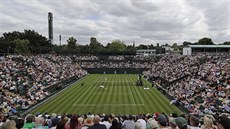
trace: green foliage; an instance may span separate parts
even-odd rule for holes
[[[183,44],[183,46],[192,45],[192,43],[187,41],[184,41]]]
[[[113,40],[111,44],[107,44],[107,47],[109,51],[116,52],[120,52],[125,50],[126,49],[126,45],[124,44],[125,43],[119,40],[114,40],[114,42]]]
[[[33,30],[24,30],[24,32],[15,31],[6,33],[3,33],[3,35],[2,39],[9,42],[12,42],[19,39],[22,40],[27,40],[29,41],[28,48],[29,46],[29,51],[32,53],[46,53],[50,52],[52,48],[52,44],[50,43],[49,42],[46,37],[43,36],[39,34]],[[13,47],[12,49],[14,49]]]
[[[141,44],[136,48],[139,49],[148,49],[148,46],[146,45]]]
[[[15,43],[12,41],[8,41],[4,39],[0,39],[0,53],[6,53],[11,52],[9,53],[14,53],[14,51],[15,50],[11,49],[15,47]]]
[[[177,43],[173,43],[172,47],[174,51],[178,51],[179,49],[179,45],[178,47]]]
[[[29,42],[30,41],[26,40],[17,39],[13,41],[15,42],[14,52],[18,54],[28,54],[29,52]]]
[[[35,32],[34,30],[24,30],[25,37],[24,38],[24,39],[28,39],[30,43],[30,46],[47,46],[47,47],[51,46],[51,44],[46,37],[45,37],[41,35],[37,33],[39,32]]]
[[[12,31],[14,32],[10,32],[6,33],[7,32],[3,33],[3,39],[5,39],[9,41],[13,41],[17,39],[24,39],[25,35],[24,33],[17,31]]]
[[[75,54],[79,53],[80,49],[79,51],[79,47],[77,47],[77,41],[74,37],[70,37],[67,41],[67,46],[66,46],[69,52],[69,54]]]
[[[93,37],[91,37],[90,40],[90,44],[96,44],[97,43],[97,39]]]
[[[227,42],[226,40],[223,44],[224,45],[230,45],[230,41]]]
[[[136,48],[132,45],[127,45],[126,47],[126,51],[131,51],[132,52],[136,51]]]
[[[214,44],[211,38],[203,37],[205,38],[203,38],[198,41],[198,45],[213,45]]]
[[[86,45],[79,45],[80,53],[83,54],[89,54],[91,50],[89,45],[88,44]]]
[[[104,46],[100,43],[98,42],[96,38],[92,37],[90,39],[90,44],[89,45],[90,49],[90,53],[95,54],[99,52],[104,50]]]
[[[51,53],[51,50],[53,53],[62,54],[99,54],[103,53],[112,54],[120,54],[124,52],[133,53],[138,49],[154,49],[158,47],[153,45],[154,44],[148,45],[140,44],[139,46],[135,47],[135,42],[134,45],[128,45],[126,46],[123,42],[119,40],[115,40],[105,46],[103,46],[100,42],[99,43],[95,37],[91,37],[90,39],[90,43],[86,45],[81,45],[77,44],[77,40],[73,37],[70,37],[67,41],[67,45],[57,46],[59,45],[53,45],[49,42],[47,38],[41,35],[37,32],[33,30],[24,30],[24,32],[22,32],[16,31],[3,33],[3,35],[0,39],[0,52],[3,53],[9,53],[7,52],[14,53],[29,53],[27,52],[33,53],[37,53],[42,54],[47,53]],[[193,43],[186,41],[183,42],[183,45],[177,45],[175,42],[172,46],[173,49],[177,51],[183,48],[183,46],[192,45],[212,45],[214,44],[211,38],[204,37],[197,42]],[[224,42],[223,45],[230,45],[230,44],[229,40],[228,42]],[[158,42],[157,44],[159,48],[160,47]]]
[[[70,37],[67,41],[67,45],[70,50],[72,48],[75,49],[77,45],[76,46],[77,41],[74,37]]]
[[[59,45],[54,45],[53,48],[53,53],[60,54],[65,54],[69,53],[69,51],[66,46],[67,45],[57,46]]]

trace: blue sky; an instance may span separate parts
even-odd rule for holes
[[[88,44],[90,40],[90,37],[96,37],[99,42],[106,44],[112,40],[119,39],[123,41],[127,44],[132,44],[134,40],[136,44],[154,44],[158,43],[162,44],[167,43],[171,44],[176,42],[176,43],[181,44],[185,41],[195,42],[204,37],[211,37],[215,43],[221,43],[225,41],[230,41],[230,4],[229,0],[150,0],[80,0],[0,0],[0,36],[5,32],[14,31],[22,31],[25,29],[29,29],[34,30],[48,38],[48,12],[52,12],[54,19],[54,43],[59,44],[59,35],[62,35],[62,43],[64,44],[68,38],[72,36],[76,38],[79,44]]]

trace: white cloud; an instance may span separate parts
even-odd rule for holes
[[[99,42],[106,44],[115,39],[119,39],[128,44],[132,44],[134,40],[136,44],[165,43],[172,43],[176,42],[180,44],[184,41],[196,42],[201,38],[205,36],[211,37],[217,44],[225,41],[229,41],[230,33],[229,31],[230,27],[229,22],[230,16],[229,4],[228,0],[205,0],[200,2],[200,0],[120,0],[116,1],[108,0],[57,0],[53,1],[41,0],[9,0],[3,1],[0,1],[0,34],[11,31],[22,31],[25,29],[32,29],[45,36],[48,37],[48,22],[47,18],[48,12],[52,12],[54,17],[53,26],[54,24],[54,42],[58,44],[59,36],[61,33],[62,37],[62,43],[66,43],[67,39],[72,36],[77,38],[79,44],[87,44],[92,36],[97,38]]]

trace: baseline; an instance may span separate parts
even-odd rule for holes
[[[82,106],[80,107],[85,106],[89,106],[87,107],[92,106],[103,106],[101,107],[106,106],[114,106],[112,107],[116,106],[114,107],[121,106],[142,106],[145,104],[74,104],[73,106],[77,107],[80,106],[78,107]]]

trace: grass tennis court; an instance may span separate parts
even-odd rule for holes
[[[111,114],[109,113],[118,114],[132,114],[147,113],[164,112],[168,114],[173,112],[180,113],[180,111],[177,107],[173,105],[169,105],[169,101],[159,92],[154,88],[152,88],[150,83],[143,79],[145,86],[149,87],[149,90],[145,90],[143,86],[138,86],[140,87],[135,86],[138,76],[137,74],[92,74],[85,77],[58,95],[35,110],[34,109],[33,113],[41,112],[39,113],[60,113],[58,114],[68,113],[85,114],[90,112],[93,113],[102,113]],[[83,83],[85,84],[82,87],[81,84]],[[100,88],[100,86],[104,86],[104,88]]]

